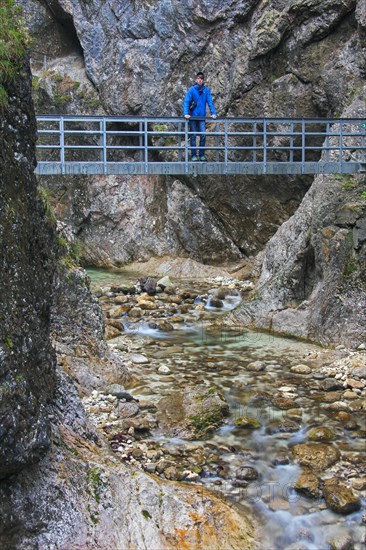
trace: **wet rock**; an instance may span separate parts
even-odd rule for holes
[[[114,303],[119,305],[128,303],[129,299],[128,297],[123,294],[115,296],[114,301]]]
[[[216,308],[221,309],[219,308],[223,308],[224,305],[222,300],[212,297],[214,298],[210,298],[207,305],[210,307]]]
[[[275,511],[284,510],[289,510],[290,506],[290,504],[288,500],[280,497],[270,498],[268,505],[269,509],[275,512]]]
[[[332,403],[337,401],[340,400],[341,396],[341,393],[339,392],[331,391],[327,393],[325,393],[322,397],[322,401],[326,403]]]
[[[129,452],[133,457],[133,458],[137,460],[142,458],[144,455],[144,454],[143,450],[137,447],[136,448],[132,448]]]
[[[319,498],[321,495],[320,484],[320,480],[316,474],[311,470],[306,469],[302,472],[300,476],[295,483],[294,488],[297,492],[306,496],[310,498]]]
[[[119,329],[114,327],[110,325],[106,325],[104,335],[106,340],[110,340],[119,336],[121,333]]]
[[[354,550],[355,546],[354,545],[352,537],[349,533],[340,532],[335,535],[330,536],[327,541],[330,550]]]
[[[311,368],[309,366],[301,364],[293,366],[290,368],[291,372],[299,374],[308,374],[311,372]]]
[[[148,463],[144,464],[144,470],[149,473],[155,473],[156,469],[156,464],[154,463]]]
[[[157,370],[159,373],[164,374],[169,374],[171,371],[169,367],[165,365],[161,365]]]
[[[127,312],[131,310],[131,306],[129,305],[123,305],[119,307],[113,309],[108,312],[108,316],[112,319],[116,319],[120,318]]]
[[[354,495],[353,491],[343,482],[337,478],[334,477],[323,481],[323,494],[327,504],[334,512],[345,515],[356,511],[360,509],[361,505],[360,499]]]
[[[123,331],[124,327],[123,323],[119,321],[115,320],[107,320],[106,325],[111,326],[117,329],[121,332]]]
[[[261,427],[261,424],[257,418],[246,416],[242,416],[244,417],[237,418],[234,423],[235,426],[241,428],[251,429],[252,430],[257,429]]]
[[[258,479],[259,475],[258,471],[254,468],[245,466],[246,467],[242,467],[238,468],[235,472],[235,475],[236,479],[240,480],[244,480],[251,481]]]
[[[170,317],[170,321],[173,323],[180,323],[184,322],[185,319],[182,316],[178,315],[172,315],[174,316]]]
[[[333,440],[335,436],[332,430],[326,427],[318,426],[320,427],[315,427],[309,430],[307,434],[308,439],[311,441],[328,441]]]
[[[182,476],[183,480],[188,481],[195,482],[193,481],[198,481],[200,478],[199,474],[196,473],[189,470],[185,470],[182,472]]]
[[[343,393],[343,398],[349,400],[358,399],[358,394],[352,391],[348,390]]]
[[[139,298],[137,306],[143,310],[154,310],[157,308],[156,303],[150,300],[140,299]]]
[[[164,291],[166,288],[167,287],[171,287],[172,285],[172,283],[169,277],[170,276],[165,276],[158,280],[156,284]]]
[[[339,460],[340,456],[338,449],[330,445],[319,443],[304,443],[293,446],[292,453],[299,463],[302,465],[310,468],[317,472],[321,472],[337,462]]]
[[[327,392],[330,391],[343,390],[343,384],[341,381],[331,378],[327,378],[321,382],[320,386],[322,390]]]
[[[300,429],[301,425],[300,423],[290,419],[284,418],[282,419],[276,419],[268,423],[266,427],[266,433],[270,434],[281,433],[292,433],[296,432]]]
[[[140,318],[143,314],[143,310],[140,308],[135,307],[131,309],[130,309],[128,313],[129,317],[136,318]]]
[[[266,364],[260,361],[254,361],[245,366],[247,370],[257,372],[264,371],[266,368]]]
[[[366,379],[366,360],[361,358],[357,358],[352,361],[352,366],[350,372],[351,375],[360,378]]]
[[[232,482],[233,487],[245,488],[248,487],[249,483],[249,481],[245,480],[238,479],[234,479]]]
[[[118,409],[118,416],[121,418],[130,418],[137,415],[139,411],[139,404],[135,401],[127,402],[123,403],[119,400],[117,411]]]
[[[285,465],[289,464],[289,459],[286,453],[284,452],[280,452],[279,455],[272,459],[271,462],[274,466]]]
[[[157,280],[151,277],[143,276],[144,277],[140,277],[139,281],[141,288],[141,290],[145,292],[150,295],[154,295],[156,292]]]
[[[358,477],[360,478],[356,478],[352,479],[352,487],[357,490],[360,491],[365,490],[366,488],[366,477]]]
[[[165,398],[161,399],[158,405],[158,413],[157,415],[161,428],[166,430],[167,434],[185,439],[204,438],[221,424],[226,416],[229,414],[229,408],[227,403],[223,396],[214,388],[187,387],[183,393],[179,392],[175,392]]]
[[[352,387],[350,388],[362,389],[365,387],[365,383],[359,380],[351,379],[353,378],[348,378],[346,381],[347,386]]]
[[[150,362],[149,360],[145,355],[141,354],[131,354],[129,357],[130,360],[135,364],[146,364]]]
[[[157,328],[162,331],[169,332],[173,331],[174,329],[173,325],[172,325],[167,321],[163,320],[156,323]]]
[[[184,304],[179,307],[179,311],[184,314],[185,313],[187,313],[192,310],[193,306],[189,304]]]
[[[112,384],[106,387],[106,393],[116,397],[119,399],[124,399],[128,402],[132,401],[134,399],[132,395],[127,392],[122,385],[116,384]]]
[[[282,397],[279,397],[272,399],[272,404],[277,408],[283,410],[287,410],[296,407],[296,404],[293,399]]]

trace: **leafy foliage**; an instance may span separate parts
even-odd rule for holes
[[[1,0],[0,7],[0,108],[4,107],[7,103],[8,96],[6,88],[6,84],[8,83],[15,77],[21,66],[25,55],[30,44],[30,39],[21,16],[21,9],[15,4],[14,0]]]

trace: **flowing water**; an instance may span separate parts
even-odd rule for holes
[[[361,414],[349,412],[354,422],[352,429],[347,429],[335,412],[321,387],[322,380],[326,377],[322,368],[334,361],[334,353],[309,343],[248,330],[242,327],[227,327],[220,322],[224,311],[211,306],[209,299],[204,310],[189,316],[171,332],[164,332],[141,320],[122,319],[126,335],[142,345],[141,351],[150,362],[138,365],[139,377],[131,391],[136,398],[156,404],[162,398],[179,389],[194,385],[219,388],[230,406],[230,415],[224,425],[213,433],[208,440],[191,442],[168,437],[157,427],[153,436],[166,449],[182,449],[193,454],[201,447],[214,453],[214,459],[205,463],[198,481],[241,507],[250,506],[261,524],[261,548],[268,550],[296,549],[325,550],[331,549],[330,540],[336,541],[333,548],[363,549],[365,542],[365,526],[362,522],[363,510],[344,516],[334,513],[327,507],[323,498],[308,498],[295,491],[293,487],[303,469],[293,460],[291,450],[294,445],[307,441],[309,427],[320,426],[330,429],[334,435],[332,445],[342,452],[342,460],[330,471],[344,479],[365,475],[365,431]],[[123,282],[123,274],[93,270],[89,272],[94,285],[105,286]],[[311,374],[297,374],[289,370],[298,364],[311,366]],[[226,311],[238,305],[238,296],[226,297],[224,304]],[[256,422],[256,429],[238,425],[238,419],[248,417]],[[156,370],[160,364],[169,368],[169,374],[163,375]],[[249,482],[247,472],[255,471],[256,478]],[[112,345],[119,345],[116,337]],[[134,279],[129,273],[128,280]],[[144,347],[144,338],[148,344]]]

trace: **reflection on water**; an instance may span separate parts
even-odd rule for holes
[[[132,391],[136,397],[154,403],[178,389],[183,392],[187,385],[199,385],[219,388],[229,403],[231,414],[229,420],[206,441],[187,442],[177,438],[167,438],[157,428],[154,437],[167,448],[193,448],[210,446],[218,456],[202,473],[201,480],[208,488],[230,499],[239,506],[250,505],[260,519],[263,529],[261,547],[265,550],[330,550],[329,539],[352,541],[348,545],[333,548],[362,548],[353,545],[352,540],[362,541],[361,512],[342,517],[327,509],[323,498],[310,499],[294,491],[293,487],[302,469],[293,462],[291,450],[294,445],[307,441],[309,426],[325,426],[331,429],[335,438],[331,444],[355,456],[362,455],[365,448],[365,431],[347,431],[325,401],[320,386],[323,350],[315,345],[265,333],[251,331],[241,326],[228,327],[219,321],[223,311],[211,305],[208,299],[205,316],[198,320],[192,315],[169,333],[151,327],[146,321],[123,319],[125,333],[130,338],[147,338],[149,345],[142,349],[150,362],[146,365],[139,365],[139,381]],[[116,283],[116,275],[92,272],[93,283],[102,285]],[[319,376],[294,374],[290,368],[300,364],[309,365]],[[238,423],[244,416],[258,422],[255,429],[241,427]],[[238,305],[238,296],[234,296],[224,302],[226,310]],[[161,363],[169,367],[169,376],[162,376],[156,369]],[[254,471],[257,477],[247,481],[249,472]],[[113,345],[118,346],[119,338],[114,338]]]

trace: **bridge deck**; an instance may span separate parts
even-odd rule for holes
[[[366,170],[366,119],[243,119],[229,118],[212,120],[206,118],[206,156],[209,162],[191,162],[190,157],[190,142],[189,123],[185,118],[161,117],[157,118],[137,117],[102,117],[42,115],[37,117],[38,131],[37,155],[38,159],[36,174],[169,174],[173,175],[224,174],[299,174],[356,173]]]

